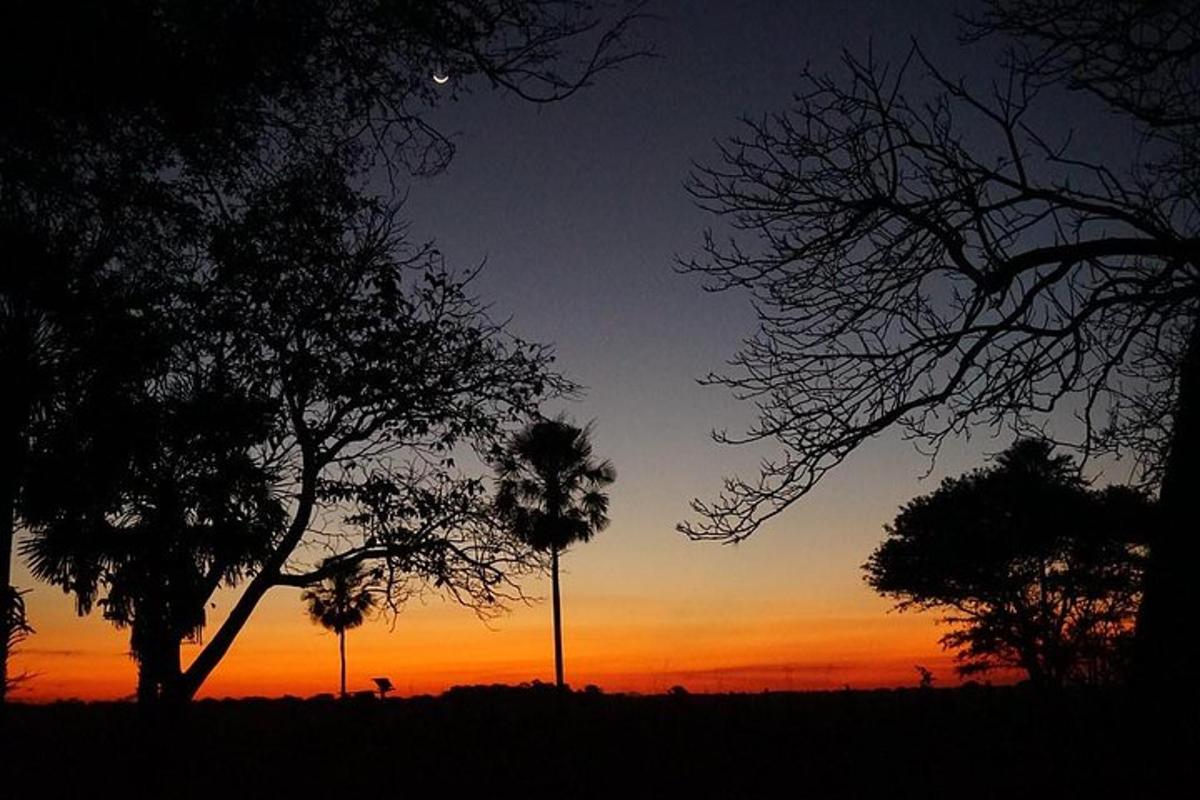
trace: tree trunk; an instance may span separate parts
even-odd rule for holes
[[[162,660],[160,665],[161,671],[159,678],[160,682],[160,698],[164,706],[173,709],[179,708],[188,702],[188,697],[184,696],[181,690],[182,667],[181,656],[182,640],[177,634],[173,634],[170,638],[163,642]]]
[[[143,608],[147,620],[134,622],[140,649],[137,654],[138,668],[137,700],[139,704],[158,707],[176,707],[186,702],[187,698],[181,691],[181,659],[182,637],[152,611]]]
[[[296,510],[286,535],[264,564],[262,570],[248,584],[223,623],[182,675],[179,684],[179,694],[184,699],[191,699],[227,652],[261,600],[275,583],[283,567],[302,538],[310,521],[315,503],[317,468],[311,466],[305,470]],[[307,461],[314,456],[307,452],[304,457]]]
[[[556,686],[560,689],[565,687],[564,676],[561,621],[561,606],[559,568],[559,551],[557,547],[551,547],[552,559],[552,596]]]
[[[339,643],[340,665],[340,694],[341,698],[345,699],[347,695],[346,682],[346,661],[345,638],[345,629],[338,631]]]
[[[1193,630],[1197,618],[1195,576],[1198,553],[1196,528],[1200,515],[1200,324],[1193,324],[1187,350],[1180,365],[1178,393],[1171,440],[1160,491],[1161,525],[1152,535],[1136,631],[1134,673],[1135,680],[1144,687],[1169,692],[1195,685],[1200,643]]]
[[[158,681],[157,676],[157,670],[153,663],[156,657],[154,653],[146,653],[138,656],[138,679],[136,693],[136,698],[139,706],[152,706],[157,698]]]
[[[1036,646],[1027,632],[1022,642],[1017,645],[1021,667],[1026,671],[1029,684],[1040,689],[1044,687],[1047,681],[1043,662]]]

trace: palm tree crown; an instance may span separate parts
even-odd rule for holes
[[[305,603],[310,619],[325,628],[339,634],[359,626],[364,622],[367,614],[377,605],[378,597],[366,588],[370,577],[358,564],[349,568],[338,570],[318,584],[307,589],[302,593],[301,598]]]
[[[497,510],[509,523],[511,529],[531,546],[540,550],[560,551],[575,542],[585,542],[608,525],[608,496],[601,491],[616,479],[615,469],[609,461],[597,461],[592,458],[591,425],[579,428],[560,418],[535,422],[515,435],[496,464],[499,483],[496,501]]]

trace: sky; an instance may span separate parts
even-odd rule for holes
[[[810,495],[747,541],[735,546],[690,541],[675,531],[693,497],[711,496],[727,473],[749,474],[766,450],[735,450],[712,443],[711,429],[746,425],[751,413],[719,387],[700,387],[695,379],[720,368],[753,329],[753,314],[743,297],[705,294],[695,278],[674,272],[674,258],[697,251],[708,220],[682,189],[691,165],[713,157],[715,140],[737,131],[738,119],[784,108],[803,68],[835,69],[843,47],[899,59],[914,36],[949,74],[986,77],[992,59],[986,47],[959,47],[954,12],[971,8],[970,2],[869,0],[662,0],[644,31],[659,56],[627,64],[563,103],[536,107],[482,88],[452,97],[429,118],[458,145],[447,172],[409,185],[406,212],[414,240],[434,239],[450,264],[466,268],[486,262],[475,288],[526,339],[555,344],[560,369],[589,388],[583,400],[555,405],[581,422],[595,419],[595,452],[616,464],[609,529],[563,557],[566,679],[576,687],[594,683],[609,691],[659,692],[678,684],[695,691],[751,691],[916,685],[918,664],[931,668],[940,686],[957,682],[934,615],[895,612],[863,583],[861,568],[902,503],[1003,449],[1007,441],[982,435],[948,444],[935,467],[895,436],[881,436],[854,453]],[[537,601],[486,621],[433,595],[412,603],[394,620],[378,619],[348,635],[349,679],[351,690],[369,689],[374,676],[388,676],[401,695],[435,693],[457,684],[553,680],[548,582],[528,581],[524,588]],[[26,599],[36,634],[23,644],[13,668],[33,674],[17,696],[30,700],[119,698],[133,693],[136,669],[127,654],[127,631],[117,631],[97,615],[77,619],[70,598],[17,569],[16,583],[34,590]],[[277,589],[267,596],[201,696],[300,695],[337,690],[337,639],[308,621],[295,590]],[[210,620],[219,624],[233,595],[219,594]]]

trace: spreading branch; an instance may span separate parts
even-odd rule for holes
[[[807,72],[790,110],[744,123],[744,134],[721,144],[717,164],[697,167],[687,186],[698,204],[719,217],[731,233],[724,239],[707,232],[701,254],[679,261],[679,270],[700,275],[707,290],[746,292],[758,311],[759,327],[723,372],[705,378],[755,405],[759,419],[741,435],[717,433],[718,441],[737,444],[771,442],[783,447],[778,458],[763,460],[757,479],[728,478],[716,500],[692,502],[699,519],[679,526],[690,537],[737,542],[791,505],[861,444],[894,427],[932,454],[947,436],[966,434],[976,426],[1036,431],[1056,408],[1078,414],[1082,431],[1071,439],[1084,455],[1126,448],[1140,432],[1141,477],[1152,485],[1162,460],[1162,428],[1139,412],[1170,407],[1176,363],[1200,304],[1200,242],[1195,233],[1200,210],[1180,180],[1147,180],[1087,161],[1029,128],[1024,118],[1046,90],[1014,65],[989,97],[941,74],[916,47],[899,70],[846,54],[844,80]]]

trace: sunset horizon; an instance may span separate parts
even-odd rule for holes
[[[627,627],[576,620],[568,626],[567,681],[575,691],[593,684],[605,692],[655,694],[680,686],[694,693],[859,690],[918,687],[917,664],[933,671],[937,688],[961,685],[952,655],[936,644],[945,629],[929,617],[894,618],[882,615],[850,619],[773,619],[740,626],[728,623],[706,633],[707,644],[687,645],[695,636],[676,634],[675,645],[661,619]],[[374,620],[347,637],[350,692],[374,692],[373,677],[388,677],[395,689],[389,696],[436,695],[457,686],[553,683],[553,666],[546,620],[549,610],[542,603],[483,624],[466,609],[447,607],[435,615],[426,607],[402,612],[392,632],[388,621]],[[294,622],[252,625],[199,693],[198,699],[299,696],[337,694],[337,637],[317,629],[297,614]],[[45,633],[14,657],[15,668],[31,676],[10,695],[14,702],[97,701],[127,700],[133,698],[138,672],[126,639],[101,620],[88,620],[79,626]],[[1009,669],[973,678],[979,682],[1005,684],[1017,679]],[[199,646],[185,643],[183,657],[185,668]]]
[[[728,798],[1168,798],[1200,777],[1200,593],[1200,26],[1199,0],[9,0],[0,11],[0,707],[0,794],[47,798],[379,797]]]

